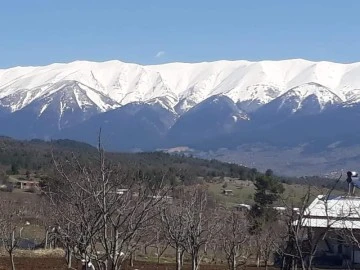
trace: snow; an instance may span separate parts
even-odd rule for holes
[[[346,96],[346,105],[351,105],[349,106],[356,104],[356,103],[360,103],[360,89],[353,89],[353,90],[347,93]]]
[[[278,98],[282,101],[281,102],[280,108],[285,105],[288,105],[291,99],[295,100],[297,104],[293,109],[293,113],[299,110],[302,106],[304,100],[310,96],[315,96],[317,99],[320,106],[320,110],[322,110],[328,105],[342,102],[341,98],[335,94],[329,89],[321,85],[314,83],[308,83],[296,87],[291,89]]]
[[[78,86],[86,92],[86,96],[102,111],[113,109],[118,106],[138,101],[152,103],[155,99],[164,107],[174,110],[176,104],[183,113],[200,102],[213,95],[226,95],[235,102],[254,101],[260,104],[265,104],[286,93],[290,89],[299,88],[293,93],[302,99],[312,94],[318,96],[321,104],[338,102],[338,98],[345,102],[360,102],[360,63],[346,64],[327,62],[314,62],[301,59],[291,59],[293,60],[252,62],[248,61],[221,61],[197,63],[174,63],[146,66],[118,61],[97,62],[79,61],[68,63],[57,63],[46,66],[32,67],[17,67],[0,70],[0,99],[12,96],[14,106],[8,105],[14,110],[18,110],[49,93],[59,91],[65,85],[61,82],[72,81],[79,82]],[[23,95],[19,104],[18,91],[26,91],[30,94]],[[111,99],[115,105],[109,105],[105,98]],[[317,83],[313,85],[309,87],[309,83]]]
[[[102,95],[90,88],[85,85],[79,84],[76,85],[80,88],[80,89],[85,91],[86,95],[86,98],[90,100],[95,104],[96,104],[99,109],[103,112],[119,107],[119,105],[115,104],[116,105],[109,104],[105,102]],[[81,109],[82,107],[82,105],[93,105],[88,102],[85,104],[81,104],[81,101],[78,101],[78,104]],[[77,91],[74,92],[77,93]]]
[[[331,197],[327,199],[325,195],[318,195],[305,211],[303,220],[301,221],[303,226],[318,227],[324,227],[356,229],[360,229],[360,211],[359,213],[360,205],[360,197],[348,196],[339,196]]]
[[[60,131],[61,127],[61,119],[67,107],[66,103],[63,103],[61,100],[60,103],[60,113],[58,121],[58,128]]]
[[[49,104],[44,104],[40,110],[38,117],[40,117],[47,108],[48,108]]]

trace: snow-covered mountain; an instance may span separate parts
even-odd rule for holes
[[[18,67],[0,70],[0,99],[8,101],[7,106],[11,112],[21,109],[35,100],[41,98],[49,92],[49,88],[64,81],[74,81],[79,83],[83,86],[94,90],[111,99],[116,103],[123,105],[133,102],[152,102],[156,100],[167,108],[182,113],[204,100],[214,95],[226,95],[236,103],[245,104],[257,104],[258,107],[269,102],[290,89],[311,83],[315,83],[328,89],[345,101],[351,98],[353,90],[360,89],[360,63],[348,64],[342,64],[327,62],[314,62],[298,59],[293,60],[249,62],[250,61],[222,61],[199,63],[174,63],[151,66],[144,66],[117,61],[97,62],[78,61],[66,64],[55,64],[38,67]],[[102,110],[107,110],[114,107],[102,108],[98,95],[92,95],[92,100]]]
[[[174,63],[147,66],[116,61],[100,62],[78,61],[66,64],[55,64],[37,67],[17,67],[0,70],[0,133],[16,137],[27,138],[37,137],[44,138],[76,134],[76,139],[82,139],[81,130],[96,130],[105,124],[111,134],[129,133],[120,140],[132,140],[127,144],[136,147],[136,137],[142,147],[149,149],[154,141],[158,147],[163,140],[166,145],[199,141],[203,138],[209,140],[233,137],[229,142],[236,144],[242,143],[239,138],[257,140],[277,134],[273,129],[285,130],[296,117],[297,128],[301,131],[302,124],[311,122],[306,117],[320,115],[323,120],[316,122],[320,134],[322,125],[335,124],[329,120],[330,114],[335,115],[333,107],[340,111],[342,115],[351,115],[360,102],[360,63],[344,64],[325,62],[313,62],[300,59],[252,62],[248,61],[221,61],[198,63]],[[131,136],[143,124],[144,128],[135,136]],[[345,108],[346,114],[340,109]]]
[[[343,103],[342,99],[331,91],[330,89],[317,83],[308,83],[293,88],[268,103],[264,105],[255,112],[255,116],[263,119],[267,121],[274,119],[278,120],[295,115],[312,115],[317,114],[334,105]]]

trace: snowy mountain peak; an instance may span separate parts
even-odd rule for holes
[[[342,99],[334,93],[328,88],[318,83],[310,82],[293,88],[285,92],[285,93],[259,108],[256,112],[256,116],[268,121],[272,118],[277,118],[282,119],[287,118],[292,115],[312,115],[317,114],[332,105],[342,103]]]
[[[98,108],[99,112],[102,112],[110,110],[120,106],[120,105],[110,98],[100,92],[74,80],[64,80],[51,84],[44,84],[30,90],[26,89],[20,89],[0,99],[0,106],[7,109],[10,112],[14,112],[22,109],[32,103],[39,103],[40,99],[43,103],[43,108],[53,101],[55,95],[61,95],[61,102],[65,104],[68,100],[70,103],[74,103],[82,110],[86,110],[87,107],[94,106]],[[44,110],[44,109],[40,110],[40,115]]]
[[[326,106],[334,104],[341,103],[342,99],[331,91],[330,89],[324,86],[317,83],[311,82],[312,83],[307,83],[293,88],[288,91],[282,95],[277,99],[281,100],[280,108],[292,106],[292,113],[294,113],[305,107],[309,103],[314,103],[313,105],[318,107],[321,112]]]

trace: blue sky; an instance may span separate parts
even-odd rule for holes
[[[112,0],[1,0],[0,17],[0,64],[2,68],[20,65],[42,65],[55,62],[67,62],[75,60],[88,60],[101,61],[113,59],[144,64],[154,64],[177,61],[187,62],[210,61],[222,59],[270,60],[297,58],[343,62],[351,62],[360,61],[360,21],[358,15],[360,8],[360,1],[354,0],[230,0]]]

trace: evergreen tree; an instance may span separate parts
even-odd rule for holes
[[[256,190],[254,198],[255,203],[262,207],[267,207],[272,205],[279,197],[284,191],[284,188],[281,182],[280,182],[271,175],[263,175],[257,177],[254,184],[255,186],[255,190]]]
[[[19,172],[18,165],[16,163],[12,163],[11,166],[11,174],[14,175],[19,174]]]
[[[280,195],[284,192],[284,188],[281,182],[280,182],[270,174],[257,176],[254,183],[255,187],[255,191],[254,198],[255,203],[250,212],[250,218],[253,222],[253,226],[251,228],[251,232],[254,233],[258,232],[265,223],[273,221],[276,217],[276,211],[271,206],[279,199]]]
[[[266,176],[273,176],[273,170],[269,169],[267,169],[265,173]]]

